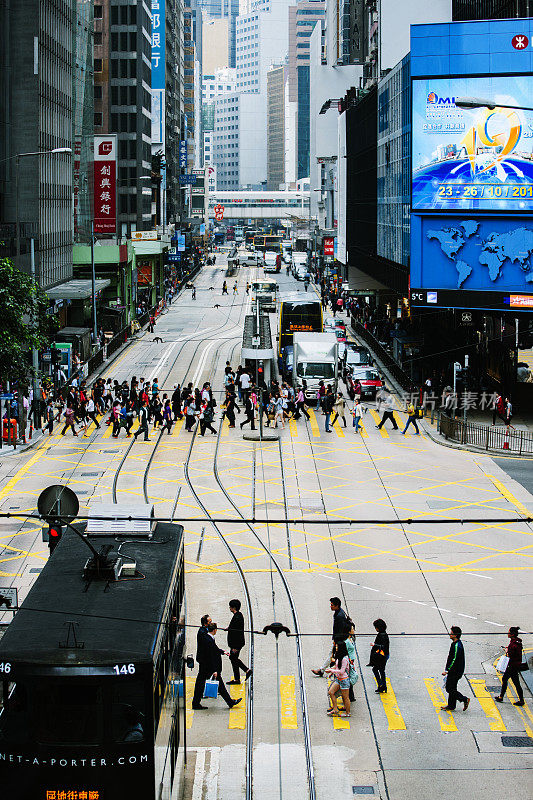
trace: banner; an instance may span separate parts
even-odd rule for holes
[[[94,234],[116,234],[116,183],[117,161],[117,137],[116,134],[94,137]]]

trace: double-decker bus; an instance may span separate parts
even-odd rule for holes
[[[282,358],[284,348],[293,344],[293,333],[298,332],[323,332],[323,322],[322,307],[319,299],[310,297],[309,293],[299,292],[283,294],[281,298],[279,328],[279,348],[278,357]]]

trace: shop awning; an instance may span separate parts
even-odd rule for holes
[[[75,300],[83,300],[92,297],[92,281],[89,279],[78,279],[69,281],[45,291],[47,295],[52,300],[64,299]],[[95,282],[95,290],[97,294],[111,284],[111,279],[97,279]]]

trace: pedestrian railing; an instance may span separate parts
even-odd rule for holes
[[[466,445],[471,445],[485,450],[506,451],[522,454],[533,454],[533,432],[521,430],[506,426],[489,426],[471,422],[467,422],[449,417],[445,414],[439,413],[437,419],[437,429],[446,439],[450,439]]]

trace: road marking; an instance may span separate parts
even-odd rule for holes
[[[452,611],[441,607],[433,606],[434,609],[444,612],[448,613],[452,613],[454,612],[450,612]]]
[[[492,697],[487,690],[485,680],[481,679],[470,679],[469,682],[474,693],[480,704],[482,709],[489,720],[490,729],[493,731],[507,731],[506,727],[503,722],[501,715]]]
[[[387,692],[383,692],[379,694],[389,725],[388,726],[388,731],[397,730],[406,730],[406,725],[398,705],[394,691],[390,682],[389,678],[386,678]]]
[[[230,686],[230,695],[234,700],[241,699],[241,703],[229,710],[228,729],[237,729],[244,730],[246,723],[246,712],[245,689],[245,684],[243,684]]]
[[[210,767],[206,782],[207,786],[206,796],[206,800],[217,800],[218,790],[218,778],[220,766],[220,747],[214,747],[210,749]]]
[[[527,704],[522,707],[518,707],[514,706],[519,713],[522,719],[526,733],[527,733],[528,737],[533,738],[533,728],[529,725],[528,720],[533,722],[533,716]],[[513,704],[518,698],[509,680],[506,696]],[[502,680],[502,675],[498,672],[498,677],[501,684]]]
[[[185,678],[185,685],[186,689],[185,693],[186,709],[186,727],[189,731],[192,725],[194,715],[194,711],[192,708],[192,700],[194,692],[194,682],[192,678]]]
[[[27,463],[17,471],[0,492],[0,501],[4,499],[23,476],[24,476],[46,451],[52,444],[57,444],[62,438],[58,435],[49,437],[39,446],[37,450]]]
[[[308,412],[310,416],[309,423],[312,433],[314,437],[320,437],[320,432],[316,416],[313,410],[309,407]]]
[[[470,615],[458,612],[457,611],[457,615],[466,618],[473,619],[477,619],[477,617]]]
[[[457,728],[452,715],[449,711],[442,710],[441,706],[446,705],[446,699],[435,678],[427,678],[423,680],[439,720],[440,727],[443,732],[456,732]]]
[[[345,434],[341,428],[338,419],[333,426],[332,425],[333,429],[334,430],[338,437],[345,438]]]
[[[177,436],[180,432],[183,427],[185,420],[184,416],[182,418],[177,420],[174,424],[173,430],[171,435],[173,436]]]
[[[467,572],[465,574],[481,578],[489,579],[492,580],[493,578],[489,576],[479,574],[475,573]]]
[[[192,793],[192,800],[202,800],[203,790],[203,783],[205,764],[205,749],[199,747],[196,751],[196,755],[194,779]]]
[[[370,412],[375,422],[375,424],[379,426],[381,420],[379,414],[378,416],[377,412],[370,408]],[[379,430],[380,435],[384,438],[389,439],[389,434],[387,430],[386,430],[383,425]]]
[[[297,437],[298,435],[298,429],[296,423],[296,421],[292,418],[290,418],[289,423],[290,432],[292,437]]]
[[[518,511],[526,517],[531,517],[531,513],[507,488],[503,483],[493,476],[487,473],[483,473],[492,481],[494,485],[505,498],[510,503],[516,507]]]
[[[113,429],[113,424],[109,424],[108,423],[107,428],[101,438],[102,439],[107,439],[111,437]]]
[[[485,623],[495,626],[500,627],[506,627],[505,625],[491,621],[487,620],[484,620]]]
[[[289,729],[297,729],[297,712],[295,686],[295,679],[294,675],[282,676],[280,678],[281,715],[281,720],[282,728]]]
[[[350,724],[348,718],[332,715],[333,725],[334,729],[345,730],[350,728]],[[336,699],[337,708],[343,708],[342,696],[340,690]],[[331,685],[333,681],[328,678],[328,690]],[[331,702],[331,698],[328,693],[328,697],[330,708],[332,707]]]
[[[393,414],[395,420],[401,432],[402,431],[403,431],[404,426],[405,427],[403,422],[396,411]],[[407,432],[404,436],[408,437],[411,435]]]

